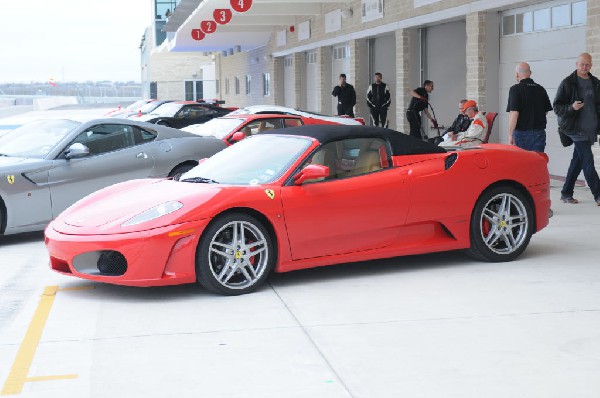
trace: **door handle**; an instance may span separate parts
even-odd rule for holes
[[[136,156],[137,159],[147,159],[148,157],[146,153],[142,152],[140,154],[139,152]]]

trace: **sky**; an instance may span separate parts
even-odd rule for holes
[[[87,80],[140,81],[140,53],[139,46],[146,27],[151,24],[152,13],[150,0],[62,0],[58,1],[38,0],[15,0],[5,4],[3,21],[0,25],[0,82],[7,83],[16,82],[47,81],[52,78],[56,81],[76,81],[83,82]]]

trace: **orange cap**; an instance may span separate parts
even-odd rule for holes
[[[473,107],[477,107],[477,106],[476,102],[472,100],[468,100],[463,106],[462,110],[463,112],[468,108]]]

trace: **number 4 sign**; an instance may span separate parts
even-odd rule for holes
[[[237,12],[241,13],[246,12],[251,8],[252,4],[252,0],[230,0],[231,7]]]
[[[232,11],[229,9],[215,9],[213,13],[214,20],[219,24],[223,25],[227,24],[231,21],[232,17]]]

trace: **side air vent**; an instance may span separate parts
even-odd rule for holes
[[[445,170],[448,170],[455,162],[458,156],[456,153],[453,153],[451,154],[445,158],[444,163],[445,161]]]

